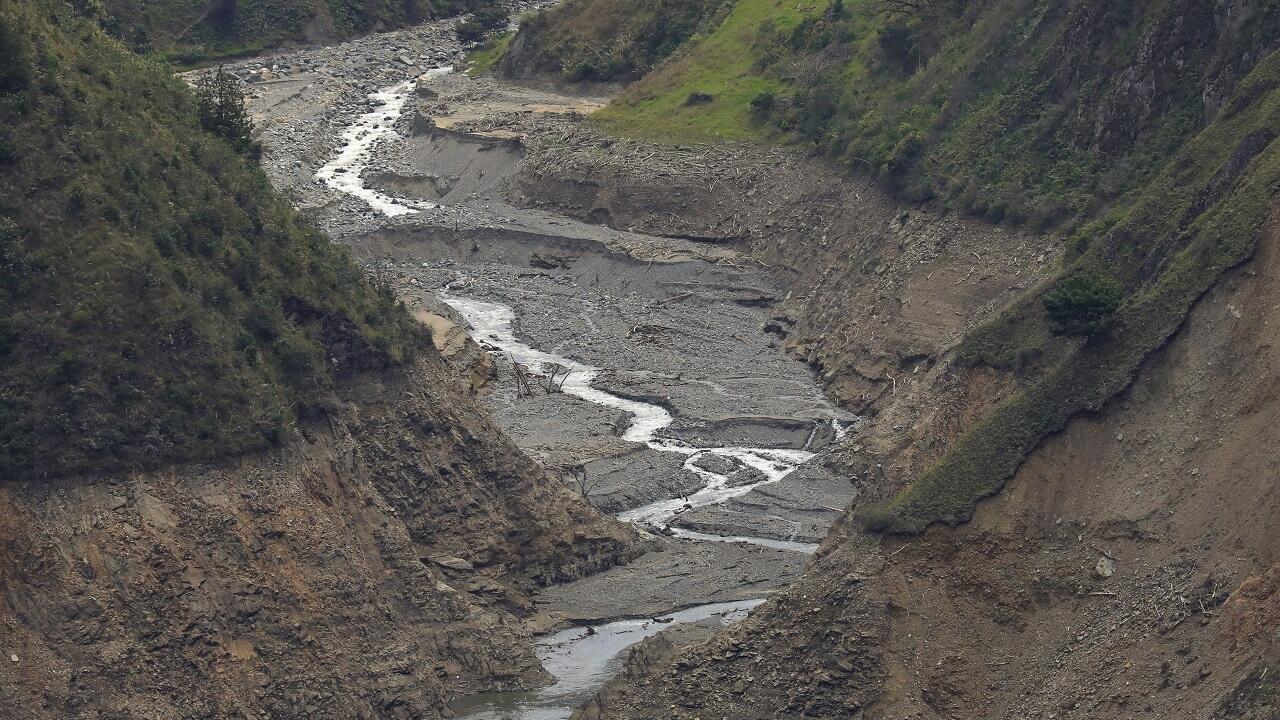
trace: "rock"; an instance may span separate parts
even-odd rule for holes
[[[11,654],[10,657],[10,661],[14,663],[20,662],[19,661],[19,656],[15,654]]]
[[[1105,556],[1098,559],[1094,569],[1094,574],[1098,577],[1104,579],[1112,577],[1115,573],[1116,569],[1116,564],[1115,560]]]
[[[740,465],[736,460],[728,457],[707,452],[704,452],[694,457],[690,464],[702,470],[722,475],[728,475],[739,469]]]
[[[454,556],[446,555],[436,555],[429,558],[430,561],[444,568],[461,571],[470,571],[474,569],[474,565],[468,561]]]

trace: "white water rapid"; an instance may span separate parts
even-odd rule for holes
[[[397,136],[395,125],[409,96],[416,87],[418,79],[410,79],[401,83],[376,91],[368,96],[370,100],[378,103],[374,109],[362,115],[342,133],[341,138],[344,144],[335,156],[316,172],[316,176],[331,188],[363,200],[373,209],[389,217],[393,217],[415,213],[434,207],[431,203],[393,198],[366,186],[362,177],[371,151],[379,141]],[[422,77],[428,80],[453,72],[453,67],[429,69]]]

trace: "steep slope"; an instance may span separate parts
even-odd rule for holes
[[[643,649],[631,675],[607,689],[582,718],[785,717],[1068,718],[1273,718],[1278,710],[1273,675],[1280,660],[1280,615],[1276,613],[1277,519],[1280,508],[1274,470],[1276,363],[1272,354],[1280,235],[1270,227],[1254,261],[1233,273],[1199,303],[1181,334],[1146,365],[1131,389],[1099,414],[1078,420],[1031,455],[1002,494],[983,503],[971,522],[956,529],[937,528],[917,538],[878,542],[860,535],[828,540],[828,551],[794,589],[706,645],[680,650],[654,643]]]
[[[971,3],[961,12],[924,17],[866,12],[876,4],[851,2],[811,8],[743,0],[717,30],[629,90],[598,119],[606,131],[657,138],[748,138],[806,142],[828,159],[866,167],[880,190],[743,146],[727,151],[641,147],[657,168],[690,167],[689,176],[618,163],[601,168],[553,154],[529,168],[520,188],[528,199],[620,226],[749,244],[758,257],[796,280],[786,310],[771,329],[819,371],[836,395],[867,413],[844,458],[862,495],[803,580],[739,627],[692,649],[652,643],[582,717],[1055,717],[1273,717],[1277,626],[1270,608],[1276,484],[1253,440],[1266,444],[1272,370],[1266,356],[1268,294],[1280,123],[1273,9],[1268,3]],[[1103,327],[1059,334],[1045,302],[1068,276],[1094,279],[1123,297]],[[887,62],[902,33],[916,39],[909,66]],[[1016,233],[943,214],[948,209],[1016,225]],[[617,141],[605,140],[579,154],[598,157]],[[1019,194],[989,213],[1002,188]],[[1041,201],[1059,204],[1045,213],[1026,211]]]
[[[425,359],[408,377],[363,380],[355,393],[360,403],[334,415],[331,427],[315,429],[273,451],[227,461],[148,472],[0,484],[0,642],[6,718],[56,719],[81,717],[216,718],[258,715],[287,718],[442,717],[447,700],[462,692],[529,687],[545,680],[519,616],[531,613],[530,590],[610,566],[624,556],[632,534],[586,507],[511,446],[462,393],[441,382],[451,373],[437,359]]]
[[[251,161],[202,126],[190,91],[162,68],[131,55],[67,6],[54,0],[0,1],[0,338],[0,649],[5,718],[442,717],[448,698],[466,691],[530,686],[545,680],[522,624],[534,587],[612,566],[629,553],[634,533],[586,506],[517,449],[482,415],[420,328],[385,288],[373,288],[346,254],[298,216]]]

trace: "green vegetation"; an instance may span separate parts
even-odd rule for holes
[[[505,53],[515,33],[506,33],[489,39],[482,47],[468,54],[467,58],[469,65],[467,75],[476,76],[493,72],[497,64]]]
[[[956,522],[967,520],[979,500],[998,491],[1045,436],[1063,429],[1071,416],[1097,410],[1129,384],[1144,360],[1179,329],[1192,305],[1229,269],[1250,258],[1274,203],[1275,188],[1280,187],[1280,154],[1274,144],[1280,124],[1280,53],[1271,53],[1252,71],[1214,122],[1186,142],[1147,189],[1076,233],[1077,246],[1086,248],[1074,264],[1076,272],[1097,273],[1108,267],[1127,294],[1115,313],[1109,331],[1065,352],[1036,377],[1028,379],[1026,390],[1004,402],[953,446],[944,459],[886,505],[867,512],[865,519],[872,528],[900,532],[919,532],[935,521]],[[989,346],[1046,336],[1029,327],[1044,324],[1043,316],[1027,310],[1026,304],[1012,309],[978,334]]]
[[[729,0],[568,0],[522,19],[517,40],[504,62],[507,66],[518,66],[521,74],[553,74],[569,81],[626,82],[640,77],[674,52],[690,38],[713,29],[733,2]]]
[[[1043,302],[1054,333],[1060,335],[1092,335],[1108,327],[1122,299],[1122,288],[1116,283],[1095,273],[1080,271],[1067,276],[1054,285],[1044,296]]]
[[[193,2],[176,0],[77,0],[81,10],[137,52],[146,54],[154,52],[175,63],[189,66],[252,54],[283,44],[339,39],[418,23],[431,18],[453,15],[494,4],[489,0],[203,0]]]
[[[253,125],[246,108],[244,94],[239,82],[219,67],[216,72],[202,76],[198,81],[195,89],[198,119],[204,129],[225,141],[239,152],[258,154],[252,135]]]
[[[166,68],[131,55],[91,23],[54,0],[0,3],[0,53],[25,60],[9,67],[0,98],[0,478],[30,477],[137,467],[252,450],[281,440],[298,418],[322,413],[342,377],[402,364],[421,346],[420,332],[388,291],[374,291],[344,252],[303,222],[244,153],[239,130],[217,136],[201,127],[199,102]]]
[[[750,51],[758,29],[767,22],[783,28],[798,24],[804,16],[795,3],[779,3],[775,0],[738,0],[724,20],[706,37],[693,39],[687,50],[672,57],[660,70],[631,85],[619,100],[593,116],[606,129],[612,132],[664,141],[731,139],[765,139],[769,134],[766,128],[751,121],[751,103],[759,97],[770,94],[782,95],[784,83],[756,72]],[[713,97],[710,103],[686,104],[686,100],[697,92]]]

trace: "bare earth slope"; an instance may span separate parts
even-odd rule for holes
[[[361,401],[280,451],[215,465],[0,487],[0,588],[0,647],[6,652],[0,675],[7,696],[5,718],[96,717],[221,718],[266,712],[275,717],[439,717],[449,696],[465,690],[530,686],[545,678],[514,615],[530,610],[529,592],[539,584],[571,578],[615,563],[633,534],[577,501],[511,445],[450,382],[442,361],[430,357],[412,378],[365,382],[351,393]]]

